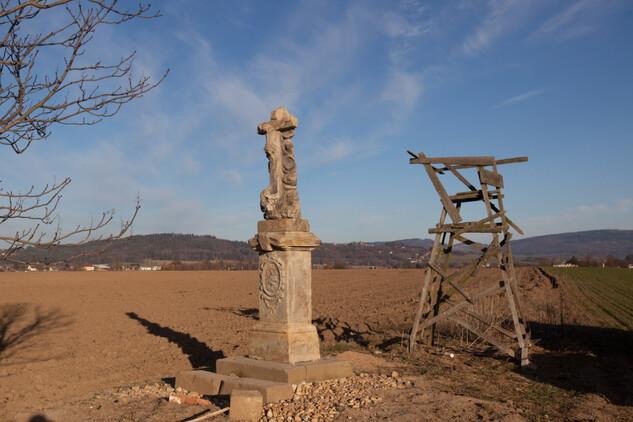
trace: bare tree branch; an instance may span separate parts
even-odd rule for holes
[[[116,240],[124,237],[131,228],[140,208],[140,199],[137,198],[135,209],[131,219],[121,222],[120,230],[116,233],[107,236],[95,234],[106,226],[115,218],[115,210],[102,213],[100,217],[86,226],[78,226],[67,232],[63,232],[55,212],[61,197],[61,191],[70,183],[70,179],[66,178],[59,183],[55,182],[37,191],[32,187],[25,193],[6,192],[0,189],[0,199],[6,203],[0,206],[0,224],[12,219],[31,220],[36,222],[34,226],[17,232],[12,236],[6,236],[0,235],[0,260],[24,264],[28,264],[29,260],[22,259],[13,254],[28,246],[44,249],[77,247],[100,241],[105,241],[97,250],[90,252],[84,252],[73,255],[64,259],[66,261],[80,257],[100,254]],[[57,226],[52,234],[43,229],[52,226]]]
[[[157,81],[152,83],[149,76],[142,75],[136,79],[132,79],[132,68],[135,52],[113,63],[104,64],[99,61],[88,64],[78,64],[98,27],[103,24],[112,25],[120,24],[135,18],[154,18],[160,14],[148,14],[149,6],[141,4],[134,10],[120,10],[118,0],[53,1],[35,0],[16,3],[6,0],[0,6],[0,25],[5,32],[0,45],[0,144],[11,146],[16,153],[22,153],[34,141],[45,139],[50,135],[50,128],[52,124],[91,125],[117,113],[121,105],[140,97],[158,85],[167,74]],[[22,27],[25,21],[37,21],[42,11],[61,6],[65,7],[67,22],[48,33],[24,33]],[[36,74],[39,52],[43,49],[54,49],[63,56],[63,67],[43,75]],[[125,80],[125,84],[109,89],[110,81]]]
[[[75,125],[93,125],[116,114],[124,104],[141,97],[163,81],[168,72],[155,82],[145,75],[133,76],[134,51],[109,64],[98,60],[89,63],[85,54],[98,28],[102,25],[118,25],[134,19],[150,19],[160,16],[159,12],[149,13],[150,5],[141,2],[131,9],[126,9],[130,3],[117,0],[0,0],[0,145],[9,146],[17,154],[24,152],[33,142],[48,139],[54,124]],[[109,236],[96,236],[97,232],[113,220],[115,211],[107,211],[89,225],[62,233],[56,213],[62,191],[70,182],[69,178],[40,189],[33,187],[25,193],[0,190],[0,224],[13,220],[32,220],[35,225],[12,236],[0,236],[0,260],[23,262],[11,255],[25,247],[47,248],[83,245],[100,240],[105,242],[106,247],[129,231],[140,207],[138,198],[132,219],[121,222],[121,231]],[[26,27],[45,28],[47,12],[53,9],[59,10],[65,19],[53,29],[45,32],[29,32]],[[42,61],[43,51],[59,57],[56,66],[50,67],[50,63]],[[52,234],[43,230],[56,224],[58,226]]]

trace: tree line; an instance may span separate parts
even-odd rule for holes
[[[608,253],[604,258],[596,258],[589,254],[586,254],[579,258],[574,256],[564,261],[564,263],[578,266],[579,267],[597,267],[620,268],[625,268],[633,264],[633,254],[628,254],[622,259]],[[551,258],[539,258],[539,266],[552,266],[561,262]]]

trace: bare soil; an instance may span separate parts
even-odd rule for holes
[[[194,368],[214,368],[216,359],[247,354],[247,335],[258,316],[258,276],[256,271],[205,272],[0,273],[0,421],[176,421],[200,414],[206,409],[198,405],[177,405],[150,391],[171,386],[178,371]],[[394,420],[398,421],[483,420],[557,420],[600,421],[633,420],[632,353],[632,332],[602,327],[584,318],[582,307],[566,294],[566,288],[535,268],[518,268],[518,274],[526,315],[537,343],[531,354],[537,370],[521,370],[515,363],[480,342],[446,326],[436,346],[422,346],[410,357],[405,350],[424,274],[423,270],[322,270],[313,272],[313,318],[323,340],[321,354],[336,354],[350,361],[357,373],[398,373],[405,382],[398,388],[376,391],[378,403],[341,410],[334,420]],[[479,273],[481,282],[499,277],[498,270],[486,270]],[[212,420],[229,420],[224,415]]]

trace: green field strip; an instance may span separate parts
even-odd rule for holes
[[[564,280],[568,279],[574,283],[566,283],[575,286],[579,288],[584,287],[585,295],[588,288],[591,291],[588,296],[598,296],[610,304],[615,304],[627,313],[631,310],[630,301],[626,300],[633,298],[633,271],[628,269],[602,268],[573,268],[567,269],[551,268],[551,273]]]
[[[612,289],[605,290],[602,286],[598,286],[587,283],[578,283],[591,292],[591,296],[600,299],[596,302],[605,306],[605,303],[619,310],[618,314],[622,313],[628,316],[633,320],[633,308],[629,307],[627,302],[622,300],[620,293],[616,290]],[[615,294],[608,294],[613,293]]]
[[[594,323],[599,323],[598,317],[599,311],[594,308],[594,304],[580,289],[577,283],[569,283],[569,280],[566,280],[564,285],[566,292],[568,292],[578,304],[579,304],[586,310],[585,317],[592,321]]]
[[[633,279],[633,274],[627,270],[609,269],[568,269],[562,270],[556,269],[551,273],[562,279],[570,292],[586,310],[601,326],[629,329],[633,329],[633,311],[628,293],[633,285],[628,279]]]
[[[594,316],[603,323],[606,327],[623,328],[629,329],[633,328],[633,316],[627,306],[612,300],[612,296],[606,296],[604,291],[602,290],[602,286],[598,287],[589,283],[583,282],[579,282],[574,280],[576,285],[582,294],[588,300],[584,303],[588,310],[593,309]],[[616,327],[609,320],[614,320]]]
[[[610,303],[612,303],[617,306],[629,313],[633,312],[633,308],[630,301],[625,300],[630,298],[622,292],[621,285],[613,285],[611,282],[610,285],[605,285],[605,283],[599,283],[601,284],[595,283],[582,283],[587,285],[587,287],[596,292],[596,295],[607,300]]]
[[[627,314],[629,310],[627,306],[614,299],[614,295],[610,294],[601,286],[597,286],[589,283],[581,282],[577,282],[580,289],[591,302],[600,307],[608,309],[613,308]],[[609,311],[610,314],[620,314],[620,312]]]

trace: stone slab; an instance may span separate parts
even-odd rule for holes
[[[310,232],[296,231],[272,231],[270,232],[260,232],[248,241],[251,247],[258,251],[287,250],[299,250],[310,251],[320,245],[320,240],[317,236]]]
[[[278,219],[274,220],[264,220],[258,221],[257,229],[258,233],[269,232],[283,232],[288,231],[309,232],[310,228],[308,220],[298,219]]]
[[[219,374],[261,379],[271,381],[296,385],[305,382],[315,382],[348,377],[353,375],[352,369],[347,361],[341,360],[324,358],[311,362],[307,362],[295,364],[284,363],[261,360],[244,357],[235,357],[231,358],[227,358],[216,361],[216,369]]]
[[[217,374],[208,371],[192,370],[190,371],[182,371],[177,374],[175,384],[175,388],[180,387],[190,392],[194,391],[203,395],[218,395],[221,387],[223,377],[218,377]]]
[[[293,325],[257,323],[253,329],[249,331],[249,356],[260,360],[293,364],[318,360],[320,358],[319,341],[317,330],[312,324],[304,324],[297,327]],[[264,313],[260,309],[260,316]]]
[[[239,378],[235,376],[224,375],[207,371],[194,370],[192,371],[183,371],[177,374],[175,386],[176,388],[180,387],[188,391],[194,391],[206,395],[229,395],[235,390],[255,390],[260,392],[265,403],[291,399],[294,393],[294,388],[290,384],[250,378]]]
[[[263,396],[259,391],[253,390],[233,390],[230,396],[230,412],[229,416],[231,421],[241,421],[256,422],[261,418],[263,406]]]

